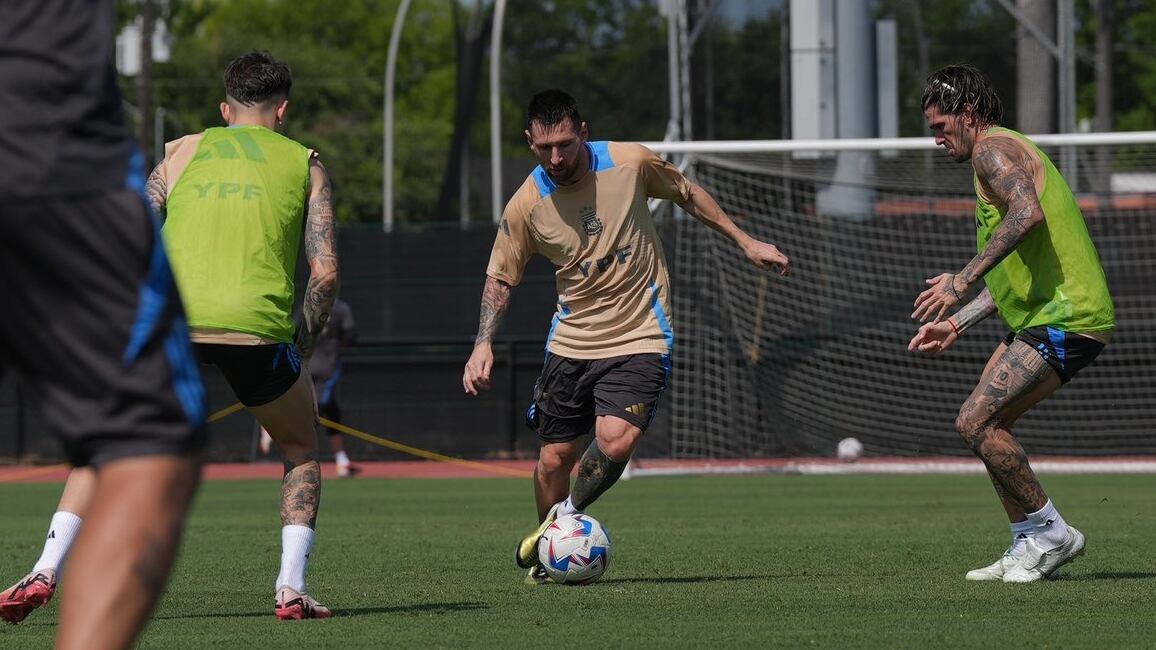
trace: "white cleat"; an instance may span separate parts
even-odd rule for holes
[[[1005,553],[994,563],[988,566],[971,570],[966,573],[965,579],[969,581],[1002,581],[1005,574],[1019,563],[1020,558],[1009,553]]]
[[[1029,538],[1026,542],[1024,552],[1018,563],[1004,574],[1002,581],[1012,583],[1026,583],[1038,581],[1050,576],[1061,566],[1073,560],[1084,553],[1085,545],[1085,535],[1070,525],[1068,535],[1064,542],[1056,548],[1045,551],[1038,546],[1035,539]]]

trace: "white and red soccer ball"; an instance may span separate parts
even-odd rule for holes
[[[609,564],[611,553],[611,541],[604,527],[595,519],[585,514],[577,513],[560,517],[549,526],[539,541],[539,560],[552,580],[559,584],[582,585],[594,582],[604,574]]]

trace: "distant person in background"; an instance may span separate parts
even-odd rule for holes
[[[1021,415],[1061,387],[1099,355],[1114,329],[1114,307],[1096,248],[1071,190],[1048,156],[1023,134],[1000,126],[1002,103],[987,79],[975,68],[953,64],[929,76],[921,103],[928,128],[955,162],[972,162],[976,195],[977,254],[960,270],[925,280],[931,286],[918,296],[912,316],[923,323],[908,348],[935,357],[949,349],[967,329],[996,312],[1011,330],[990,357],[978,383],[960,409],[956,424],[958,433],[985,465],[1010,522],[1012,543],[994,564],[967,572],[966,579],[1021,583],[1039,581],[1084,552],[1085,536],[1064,520],[1042,487],[1011,428]],[[985,287],[950,318],[943,317],[982,281]]]
[[[319,416],[338,423],[342,422],[341,410],[338,400],[337,388],[342,375],[341,348],[351,345],[356,341],[355,323],[351,307],[344,301],[337,298],[329,319],[315,343],[314,352],[309,364],[309,370],[313,380]],[[338,477],[352,477],[361,470],[352,464],[344,448],[343,435],[338,431],[325,427],[329,443],[334,454]]]
[[[529,100],[525,134],[530,151],[540,164],[506,205],[487,268],[476,344],[463,372],[463,390],[472,396],[490,387],[493,359],[491,341],[529,258],[537,252],[549,258],[557,268],[558,307],[546,344],[546,359],[526,418],[540,440],[540,453],[533,477],[539,526],[521,540],[516,549],[516,564],[530,570],[526,580],[539,584],[547,579],[537,559],[537,543],[548,525],[558,517],[584,510],[620,478],[643,432],[651,422],[668,380],[675,335],[670,320],[671,293],[663,249],[648,207],[648,197],[671,200],[696,219],[732,240],[754,266],[788,275],[791,262],[774,245],[754,239],[740,229],[704,189],[687,179],[678,169],[639,143],[588,142],[588,129],[572,96],[559,90],[545,90]],[[580,466],[572,489],[569,476],[576,462]],[[583,449],[584,439],[593,429],[594,439]]]
[[[216,127],[169,142],[165,157],[148,178],[145,189],[152,207],[165,217],[162,232],[187,309],[191,338],[202,361],[217,366],[242,404],[272,433],[286,461],[281,493],[281,568],[276,581],[274,615],[282,620],[330,617],[332,612],[307,593],[305,577],[314,542],[321,478],[317,459],[316,408],[311,379],[302,366],[311,357],[314,341],[328,320],[337,289],[338,276],[333,211],[328,177],[315,152],[277,132],[284,123],[292,81],[288,66],[264,52],[252,52],[233,59],[223,74],[226,98],[219,108],[228,127]],[[296,259],[303,241],[310,274],[304,297],[304,327],[294,328],[292,313]],[[79,469],[70,475],[62,501],[71,497],[82,511],[89,478]],[[146,291],[142,311],[148,313],[151,297]],[[66,545],[53,555],[58,559],[68,552]],[[91,497],[94,507],[100,504],[99,495]]]
[[[309,364],[309,370],[313,381],[319,416],[337,423],[343,422],[337,392],[338,384],[342,376],[341,348],[355,344],[356,337],[355,323],[351,308],[344,300],[336,299],[330,317],[315,343],[313,355]],[[344,448],[342,433],[323,425],[335,457],[338,477],[352,477],[361,470],[352,464]],[[272,438],[265,429],[261,428],[260,450],[267,455],[271,450]]]
[[[6,0],[0,3],[0,271],[7,283],[0,297],[0,370],[16,370],[32,385],[49,430],[59,437],[78,478],[52,518],[44,550],[30,574],[0,594],[0,618],[15,624],[53,597],[62,560],[72,550],[60,610],[57,649],[132,647],[168,580],[189,504],[199,480],[202,451],[206,445],[205,395],[189,341],[185,318],[155,219],[145,201],[143,163],[126,129],[113,65],[115,3],[110,0]],[[13,636],[11,647],[24,646]]]

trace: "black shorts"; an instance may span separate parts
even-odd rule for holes
[[[341,410],[337,394],[337,384],[341,375],[341,368],[338,364],[336,371],[328,377],[313,376],[314,388],[318,406],[318,416],[339,423],[341,422]],[[328,435],[337,435],[341,433],[327,427],[323,427]]]
[[[141,195],[132,188],[70,197],[4,202],[0,210],[0,269],[7,285],[0,293],[0,368],[12,368],[24,376],[36,394],[49,430],[61,438],[68,461],[76,466],[97,466],[122,458],[157,455],[183,455],[206,447],[205,392],[188,338],[186,322],[156,222]]]
[[[670,356],[658,354],[636,354],[596,360],[578,360],[547,353],[542,373],[535,385],[533,399],[526,415],[527,425],[536,431],[542,442],[563,442],[572,440],[590,432],[597,416],[608,415],[616,416],[645,431],[656,413],[659,399],[667,385],[670,371]]]
[[[1063,383],[1067,383],[1082,369],[1091,363],[1105,347],[1103,343],[1089,337],[1067,332],[1048,326],[1027,328],[1019,333],[1009,332],[1004,339],[1005,344],[1010,345],[1014,340],[1018,339],[1034,348],[1056,372]]]
[[[253,407],[265,405],[284,395],[299,378],[301,370],[301,360],[295,348],[290,342],[265,345],[237,345],[197,343],[196,347],[202,361],[218,367],[238,399],[244,406]]]

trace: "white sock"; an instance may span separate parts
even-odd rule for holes
[[[1036,541],[1042,550],[1046,551],[1060,546],[1066,539],[1068,532],[1068,526],[1049,499],[1042,509],[1036,512],[1027,514],[1028,520],[1034,525]]]
[[[1027,538],[1035,535],[1035,525],[1029,520],[1022,521],[1010,524],[1011,538],[1011,543],[1007,552],[1013,556],[1018,557],[1022,554],[1026,544]]]
[[[307,526],[295,525],[287,525],[282,527],[282,549],[281,568],[275,586],[275,590],[285,585],[301,593],[306,593],[306,585],[305,576],[309,558],[314,543],[315,531]]]
[[[335,453],[335,460],[336,464],[341,465],[350,465],[350,460],[346,452],[342,450]]]
[[[41,556],[33,568],[34,572],[50,569],[58,573],[65,560],[81,526],[83,520],[72,512],[57,511],[52,518]]]
[[[560,517],[573,514],[578,511],[571,501],[570,497],[567,497],[559,506],[557,512],[557,517]]]

